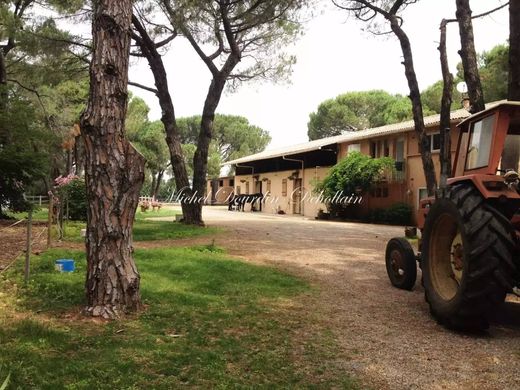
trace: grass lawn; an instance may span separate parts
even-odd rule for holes
[[[204,227],[185,225],[177,222],[163,221],[136,220],[134,223],[133,237],[134,241],[147,241],[173,239],[179,239],[195,237],[216,233],[220,230],[215,227]],[[84,238],[80,237],[80,231],[87,226],[84,222],[74,221],[69,221],[64,224],[64,238],[66,241],[83,242]]]
[[[327,330],[314,327],[315,317],[302,309],[298,299],[314,292],[305,282],[271,268],[252,265],[231,259],[218,248],[209,245],[195,248],[178,248],[138,250],[135,255],[142,278],[142,298],[147,307],[140,315],[113,322],[97,322],[85,320],[77,315],[83,303],[83,287],[85,271],[85,254],[77,251],[51,250],[33,258],[32,279],[27,287],[23,287],[21,264],[0,278],[0,373],[4,376],[11,372],[11,388],[75,389],[110,388],[124,389],[153,388],[169,389],[182,387],[199,388],[354,388],[355,384],[334,362],[336,357],[335,340]],[[53,270],[53,260],[64,257],[76,259],[77,271],[71,274],[61,274]]]
[[[48,221],[48,207],[42,207],[33,211],[33,221],[40,221],[38,222]],[[15,213],[11,212],[7,212],[8,215],[16,219],[24,219],[28,217],[28,213],[26,212],[21,212]]]
[[[144,212],[141,211],[140,207],[138,207],[136,213],[136,217],[135,215],[136,220],[143,220],[151,218],[164,217],[170,217],[174,218],[176,214],[182,214],[180,208],[172,206],[164,206],[158,211],[152,211],[150,208],[148,211]]]
[[[169,221],[157,221],[149,218],[166,217],[172,217],[182,212],[178,209],[170,206],[164,207],[159,211],[151,212],[153,211],[141,212],[138,207],[134,224],[134,241],[147,241],[173,239],[181,239],[216,233],[219,229],[212,227],[206,227],[190,226],[175,222]],[[86,227],[86,223],[79,221],[64,221],[64,238],[66,241],[81,242],[84,240],[80,235],[80,230]],[[43,208],[33,213],[33,221],[47,221],[48,209]],[[11,213],[9,214],[18,219],[26,218],[28,213]],[[54,236],[57,237],[57,231],[54,227]]]

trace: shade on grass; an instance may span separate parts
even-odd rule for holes
[[[201,236],[215,233],[220,230],[215,227],[203,227],[191,225],[185,225],[177,222],[167,221],[159,221],[137,220],[134,223],[133,235],[134,241],[147,241],[173,239],[181,239]],[[67,241],[81,242],[85,239],[80,236],[80,232],[86,225],[82,222],[71,221],[64,224],[64,239]]]
[[[301,294],[309,291],[309,286],[301,280],[270,268],[251,265],[230,259],[217,248],[209,245],[195,248],[140,250],[135,253],[142,280],[142,298],[147,307],[141,314],[124,320],[100,324],[75,318],[83,302],[83,287],[86,263],[84,253],[53,250],[33,259],[33,276],[28,288],[21,288],[21,268],[11,271],[1,287],[4,308],[0,312],[0,366],[10,370],[13,388],[80,389],[103,388],[175,388],[187,386],[197,388],[271,386],[284,387],[351,386],[350,380],[343,373],[330,376],[330,368],[321,363],[323,345],[330,345],[330,334],[313,333],[306,348],[297,351],[309,362],[302,365],[301,359],[294,359],[294,346],[301,334],[306,334],[306,322],[292,306]],[[56,273],[53,268],[54,259],[63,257],[76,259],[77,271],[71,274]]]

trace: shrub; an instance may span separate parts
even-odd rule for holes
[[[370,222],[377,223],[389,224],[394,225],[410,225],[412,217],[412,207],[405,203],[397,203],[385,209],[376,209],[371,212],[369,218]]]
[[[60,201],[65,206],[64,213],[68,209],[68,218],[71,220],[86,221],[87,217],[87,209],[88,205],[86,193],[86,188],[85,181],[73,175],[70,175],[65,177],[60,176],[55,180]]]
[[[74,220],[87,221],[87,209],[88,205],[86,193],[86,187],[84,179],[75,179],[68,184],[67,187],[68,205],[69,219]]]
[[[357,214],[355,206],[342,203],[332,202],[327,202],[326,199],[332,199],[339,194],[343,196],[357,195],[361,195],[367,191],[373,183],[380,179],[385,170],[391,170],[394,166],[394,160],[388,157],[378,158],[372,158],[359,152],[351,152],[333,167],[323,181],[317,183],[314,193],[323,196],[328,209],[334,217],[347,217]]]

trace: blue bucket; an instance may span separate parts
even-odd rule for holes
[[[56,269],[61,272],[73,272],[75,269],[75,263],[73,259],[60,259],[56,260],[55,265]]]

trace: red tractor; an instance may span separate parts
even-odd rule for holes
[[[415,284],[417,272],[416,263],[420,265],[426,301],[429,305],[431,313],[439,323],[453,329],[482,329],[488,327],[488,320],[496,308],[505,300],[507,293],[520,293],[520,191],[519,176],[520,152],[520,102],[504,102],[473,115],[459,124],[460,132],[453,168],[454,176],[449,179],[443,196],[421,200],[418,215],[418,226],[422,234],[419,243],[419,253],[415,255],[411,245],[405,238],[394,238],[388,242],[386,250],[386,267],[391,283],[398,288],[411,290]]]

